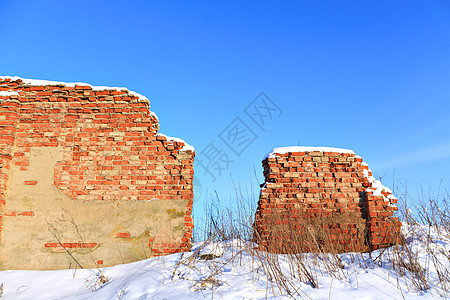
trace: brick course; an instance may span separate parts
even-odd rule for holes
[[[29,171],[31,154],[36,148],[61,149],[62,159],[57,161],[53,173],[53,186],[63,193],[67,198],[80,203],[108,203],[120,201],[136,201],[147,202],[155,200],[183,200],[188,204],[182,217],[184,223],[181,236],[169,243],[162,241],[158,243],[151,242],[158,236],[148,236],[148,255],[157,255],[190,250],[193,223],[192,216],[193,190],[192,186],[194,150],[190,149],[186,150],[186,143],[158,134],[159,122],[156,116],[150,112],[148,100],[127,90],[107,89],[97,89],[88,85],[74,85],[59,83],[53,83],[38,85],[16,78],[0,77],[0,247],[3,225],[8,218],[26,216],[32,226],[34,216],[45,213],[40,211],[11,212],[7,210],[8,185],[13,175]],[[42,248],[61,247],[78,248],[93,245],[101,248],[101,243],[94,241],[58,244],[50,240],[42,244]],[[29,188],[39,187],[41,181],[37,178],[28,178],[21,183]],[[112,236],[125,241],[131,234],[127,232],[119,231]],[[105,266],[117,263],[104,260]],[[18,171],[11,172],[13,166]]]
[[[263,160],[265,182],[261,190],[254,226],[255,230],[254,239],[262,249],[279,253],[286,253],[323,250],[335,252],[366,251],[381,248],[394,244],[399,236],[401,223],[392,215],[397,209],[394,204],[398,201],[390,191],[373,178],[371,172],[362,159],[351,151],[339,151],[334,148],[324,148],[308,149],[300,147],[296,149],[286,149],[279,153],[273,152]]]

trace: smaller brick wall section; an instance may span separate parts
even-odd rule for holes
[[[254,241],[258,243],[261,249],[278,253],[308,252],[321,250],[333,252],[367,251],[377,249],[395,244],[400,233],[401,223],[392,215],[396,209],[397,199],[392,195],[391,191],[374,178],[367,164],[351,150],[323,147],[287,147],[275,149],[263,159],[265,182],[262,187],[254,224]]]

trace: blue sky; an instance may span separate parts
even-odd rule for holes
[[[221,199],[233,199],[233,182],[251,191],[255,196],[259,192],[255,182],[263,182],[261,158],[274,147],[297,145],[342,147],[352,149],[363,158],[386,186],[407,184],[410,194],[423,187],[437,193],[437,187],[450,188],[450,1],[268,1],[197,1],[33,1],[0,0],[0,74],[21,76],[26,78],[86,82],[95,85],[124,86],[147,96],[151,102],[151,109],[160,117],[162,133],[183,138],[196,148],[197,156],[205,162],[212,145],[231,162],[220,174],[211,165],[207,171],[216,172],[216,181],[199,164],[195,166],[197,187],[202,186],[202,196],[196,199],[197,217],[208,193],[217,191]],[[262,128],[244,112],[262,100],[258,96],[262,91],[279,110],[271,110]],[[233,128],[247,128],[247,138],[242,140],[244,146],[227,145],[227,131]]]

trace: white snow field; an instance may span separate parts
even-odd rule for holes
[[[89,270],[73,269],[54,271],[0,271],[0,294],[3,299],[193,299],[443,299],[449,298],[450,236],[448,232],[423,226],[408,226],[402,226],[408,251],[401,248],[393,247],[362,254],[352,253],[334,255],[328,254],[301,254],[296,257],[285,255],[274,255],[257,250],[253,244],[237,240],[225,242],[201,243],[195,244],[191,252],[175,254],[107,268]],[[393,270],[394,265],[398,266],[398,271]]]

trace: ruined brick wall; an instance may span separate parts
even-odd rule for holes
[[[365,251],[388,246],[394,244],[400,232],[400,222],[392,214],[398,209],[393,205],[398,202],[390,190],[374,179],[368,167],[359,156],[348,150],[323,147],[288,147],[277,148],[263,160],[265,182],[262,187],[255,219],[255,233],[254,238],[261,248],[273,252],[290,252],[322,250],[336,252]]]
[[[95,87],[88,85],[26,80],[18,78],[0,77],[0,269],[58,269],[78,266],[75,260],[85,268],[107,266],[139,260],[152,256],[189,250],[193,224],[191,215],[193,198],[193,168],[194,150],[183,141],[158,134],[159,122],[155,114],[149,112],[149,101],[144,97],[126,89]]]

